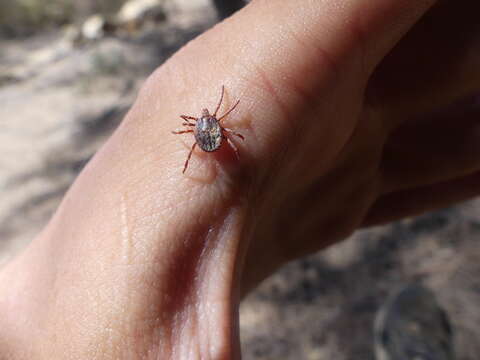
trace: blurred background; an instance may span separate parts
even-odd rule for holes
[[[0,20],[0,266],[23,248],[46,223],[65,192],[80,170],[118,124],[134,100],[139,87],[149,74],[182,45],[243,5],[244,1],[212,0],[1,0]],[[451,208],[386,226],[361,231],[344,242],[316,255],[292,263],[267,280],[241,304],[241,330],[244,359],[298,359],[373,360],[373,323],[375,315],[390,293],[405,284],[420,281],[434,291],[440,303],[450,316],[458,359],[478,360],[480,352],[480,243],[480,200],[475,200]]]

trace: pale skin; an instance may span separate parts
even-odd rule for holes
[[[414,0],[297,0],[255,0],[244,9],[185,46],[149,78],[122,124],[76,179],[53,218],[29,247],[0,271],[0,359],[239,359],[238,306],[241,297],[287,261],[319,250],[341,240],[362,226],[385,223],[466,200],[480,193],[478,106],[459,101],[479,91],[477,0],[454,1]],[[234,99],[241,99],[241,105],[225,120],[226,126],[246,136],[239,146],[240,160],[227,145],[213,153],[194,152],[187,173],[181,174],[190,141],[170,133],[178,124],[178,114],[195,114],[216,99],[220,85],[226,85],[225,107],[232,106]],[[459,102],[455,109],[445,110],[449,105]]]

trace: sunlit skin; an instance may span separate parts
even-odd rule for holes
[[[0,359],[239,359],[238,305],[243,295],[285,263],[340,241],[362,226],[381,224],[446,206],[476,196],[480,191],[479,106],[467,98],[480,90],[478,0],[430,0],[297,0],[254,0],[238,13],[187,44],[149,77],[124,121],[76,179],[53,218],[28,248],[0,272]],[[179,113],[196,114],[217,99],[220,85],[226,87],[224,107],[230,109],[238,98],[242,102],[222,124],[246,137],[240,144],[241,160],[232,159],[230,146],[221,146],[214,152],[195,151],[184,175],[181,170],[190,137],[173,136]]]

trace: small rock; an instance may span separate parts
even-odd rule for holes
[[[76,26],[72,24],[69,24],[62,29],[63,31],[63,40],[69,43],[74,44],[78,43],[81,39],[82,35],[81,30]]]
[[[106,21],[104,17],[98,14],[96,14],[91,16],[83,23],[81,31],[83,37],[88,40],[94,40],[99,39],[103,37],[105,33],[104,28],[106,24]]]
[[[437,301],[434,293],[422,285],[413,283],[405,287],[389,298],[377,315],[375,325],[375,348],[377,360],[454,360],[454,355],[452,331],[448,317],[446,313]]]
[[[130,0],[125,3],[119,11],[117,15],[117,23],[120,25],[126,25],[132,27],[138,27],[142,23],[148,20],[159,21],[164,20],[165,16],[162,4],[160,0]]]

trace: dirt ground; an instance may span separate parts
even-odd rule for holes
[[[480,200],[474,200],[455,207],[385,226],[361,231],[342,243],[316,255],[291,263],[266,281],[243,302],[241,309],[241,331],[244,360],[289,360],[298,359],[373,360],[372,326],[375,313],[392,291],[409,282],[421,281],[432,289],[447,312],[453,324],[457,355],[459,360],[476,360],[480,351],[480,263]],[[122,119],[147,75],[184,43],[215,23],[214,9],[204,6],[193,10],[169,13],[160,25],[132,34],[105,37],[76,46],[61,32],[44,33],[22,40],[0,40],[0,245],[0,266],[24,247],[47,221],[76,175]]]

